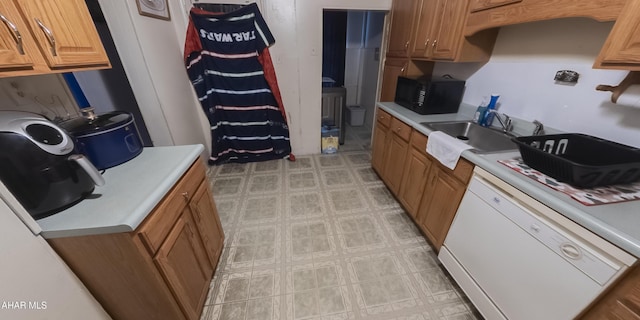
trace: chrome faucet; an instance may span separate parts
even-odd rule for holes
[[[532,135],[536,136],[537,135],[542,135],[545,133],[543,124],[537,120],[534,120],[533,123],[535,126]]]
[[[504,122],[501,118],[499,113],[495,110],[491,110],[488,112],[496,114],[495,115],[496,120],[497,119],[501,126],[504,133],[508,133],[512,131],[513,129],[513,125],[512,120],[508,115],[503,113],[504,119],[505,117]]]

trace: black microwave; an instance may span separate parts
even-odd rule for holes
[[[397,83],[394,102],[421,115],[432,114],[456,113],[462,100],[465,86],[465,81],[446,77],[434,79],[426,77],[407,77],[399,76]]]

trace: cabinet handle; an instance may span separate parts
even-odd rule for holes
[[[51,52],[53,57],[57,56],[56,47],[56,42],[53,34],[50,29],[45,26],[38,18],[35,18],[35,20],[38,25],[45,34],[50,44]]]
[[[401,69],[401,73],[404,73],[406,68],[406,67],[403,66]]]
[[[188,192],[184,192],[180,195],[184,196],[182,197],[186,199],[184,200],[189,200],[189,194]]]
[[[436,48],[437,44],[437,40],[434,40],[432,46],[434,49]]]
[[[424,42],[424,47],[427,48],[430,41],[430,40],[428,37],[425,43]]]
[[[12,31],[14,39],[16,43],[17,49],[20,55],[24,55],[25,53],[23,47],[22,37],[19,31],[14,23],[7,19],[4,15],[0,14],[0,20],[2,20],[8,28]]]
[[[408,49],[409,43],[409,41],[407,41],[404,46],[406,50],[407,47]]]
[[[396,130],[398,132],[402,131],[401,130],[401,127],[397,127]]]

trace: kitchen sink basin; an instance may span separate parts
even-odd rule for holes
[[[470,121],[448,121],[446,122],[422,122],[420,124],[433,131],[440,131],[467,143],[473,147],[473,151],[477,153],[492,153],[513,151],[518,149],[516,144],[510,140],[514,135],[505,133],[492,128],[484,127]]]

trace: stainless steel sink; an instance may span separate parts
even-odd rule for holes
[[[425,122],[419,123],[433,131],[441,131],[451,136],[467,143],[475,149],[471,150],[477,153],[492,153],[512,151],[518,149],[516,144],[510,140],[514,135],[504,133],[500,131],[486,127],[483,127],[471,121],[448,121],[446,122]]]

